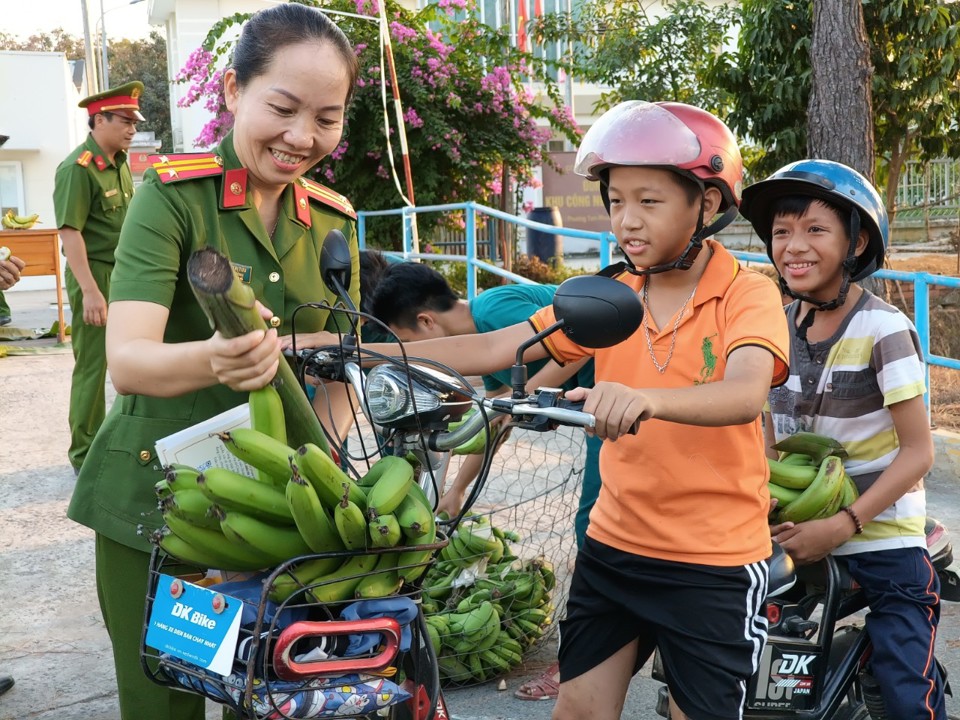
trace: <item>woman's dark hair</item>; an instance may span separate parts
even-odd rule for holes
[[[266,72],[276,52],[289,45],[312,42],[333,44],[346,65],[350,81],[346,101],[348,105],[354,92],[359,69],[359,63],[350,42],[341,29],[320,10],[297,3],[287,2],[256,12],[245,24],[233,51],[232,67],[235,71],[238,84],[242,87],[254,78]]]

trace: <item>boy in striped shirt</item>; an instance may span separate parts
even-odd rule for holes
[[[858,487],[860,498],[830,518],[772,526],[772,537],[798,562],[812,562],[832,553],[866,591],[871,610],[865,622],[875,649],[870,670],[879,685],[889,718],[946,718],[942,679],[933,652],[939,615],[939,582],[926,549],[924,523],[926,510],[923,478],[933,464],[933,443],[924,403],[925,371],[918,336],[910,319],[897,309],[854,283],[881,268],[889,232],[888,218],[879,194],[863,176],[843,164],[822,160],[804,160],[783,167],[768,178],[744,190],[741,212],[754,226],[778,272],[782,292],[795,300],[785,308],[791,333],[790,374],[786,384],[770,391],[765,427],[769,446],[798,431],[811,431],[838,440],[850,456],[844,465]]]

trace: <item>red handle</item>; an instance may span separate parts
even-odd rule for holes
[[[282,631],[275,643],[273,658],[274,669],[278,677],[284,680],[299,680],[309,676],[337,676],[354,672],[376,673],[385,670],[394,660],[399,645],[401,629],[399,624],[392,616],[348,621],[301,621],[293,623]],[[375,656],[365,656],[357,658],[334,658],[301,663],[294,660],[291,654],[296,643],[306,638],[376,632],[382,635],[384,648]]]

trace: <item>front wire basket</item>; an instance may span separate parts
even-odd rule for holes
[[[398,567],[398,571],[417,566],[429,567],[438,551],[448,543],[439,531],[435,544],[377,549],[361,552],[337,552],[302,556],[287,561],[270,572],[246,578],[245,607],[231,676],[223,676],[147,646],[146,637],[161,576],[183,571],[183,564],[155,548],[151,558],[141,645],[141,664],[149,678],[160,685],[195,693],[231,708],[241,718],[264,720],[268,718],[367,717],[390,706],[390,718],[401,702],[421,709],[408,716],[430,718],[440,692],[436,657],[426,629],[420,605],[422,576],[386,598],[367,598],[378,606],[360,606],[355,598],[321,603],[314,593],[324,594],[332,580],[297,581],[291,590],[289,580],[305,563],[326,559],[346,561],[357,556],[429,551],[427,559]],[[342,612],[352,606],[382,609],[381,616],[343,620]],[[341,577],[338,581],[370,577],[377,570]],[[357,651],[352,657],[337,653]],[[249,592],[262,582],[261,590]],[[227,602],[232,597],[225,588]]]

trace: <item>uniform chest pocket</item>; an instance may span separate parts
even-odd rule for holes
[[[109,213],[117,210],[122,207],[123,197],[121,193],[118,191],[112,191],[113,195],[107,196],[106,194],[102,195],[101,200],[103,211]]]
[[[831,393],[835,399],[850,399],[861,398],[881,391],[875,374],[870,368],[858,371],[834,371],[831,378]]]

